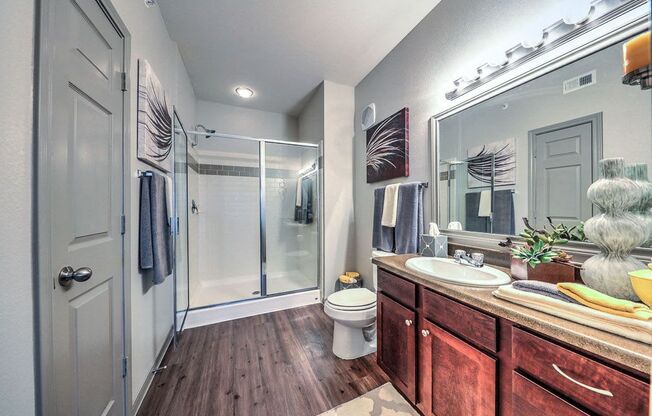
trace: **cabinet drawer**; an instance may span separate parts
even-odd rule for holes
[[[559,416],[589,416],[584,412],[523,376],[514,371],[512,379],[512,413],[516,415],[543,416],[552,415]]]
[[[421,288],[423,311],[425,317],[452,332],[481,347],[493,352],[497,352],[497,323],[495,318],[424,288]]]
[[[386,271],[382,269],[378,268],[378,289],[404,305],[412,308],[416,308],[416,285],[411,282]]]
[[[648,414],[649,385],[637,379],[568,349],[517,328],[513,328],[512,337],[512,355],[514,367],[520,369],[556,391],[561,392],[574,401],[601,415],[638,416]]]

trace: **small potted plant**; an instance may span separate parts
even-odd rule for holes
[[[556,248],[561,245],[567,244],[570,239],[579,241],[584,239],[582,227],[568,227],[562,224],[555,225],[548,219],[552,228],[549,232],[545,227],[539,230],[532,227],[524,217],[525,230],[520,235],[526,242],[522,245],[516,245],[508,239],[507,243],[502,245],[510,248],[512,257],[511,266],[511,273],[513,278],[543,281],[553,283],[579,281],[579,267],[571,262],[572,257],[565,252]]]

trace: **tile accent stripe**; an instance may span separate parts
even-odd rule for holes
[[[259,177],[259,168],[257,167],[237,166],[225,165],[199,164],[199,173],[202,175],[236,176],[245,177]],[[296,175],[296,171],[292,170],[266,168],[266,176],[269,178],[291,178]]]

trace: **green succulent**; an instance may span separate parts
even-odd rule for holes
[[[528,263],[533,268],[542,263],[550,263],[560,254],[552,249],[550,245],[539,239],[531,244],[527,244],[523,246],[512,248],[511,251],[513,257],[520,259]]]

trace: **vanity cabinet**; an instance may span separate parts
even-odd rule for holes
[[[650,383],[624,369],[605,363],[595,357],[536,334],[505,319],[496,317],[380,268],[378,269],[378,363],[385,370],[393,384],[426,416],[491,416],[496,415],[519,416],[568,416],[591,415],[648,416]]]
[[[417,325],[415,312],[388,297],[380,293],[377,299],[377,360],[380,367],[387,373],[395,387],[402,391],[404,395],[414,402],[416,398],[416,329]]]
[[[421,317],[419,329],[419,392],[417,405],[424,415],[461,415],[492,416],[496,414],[496,360],[429,321]]]

